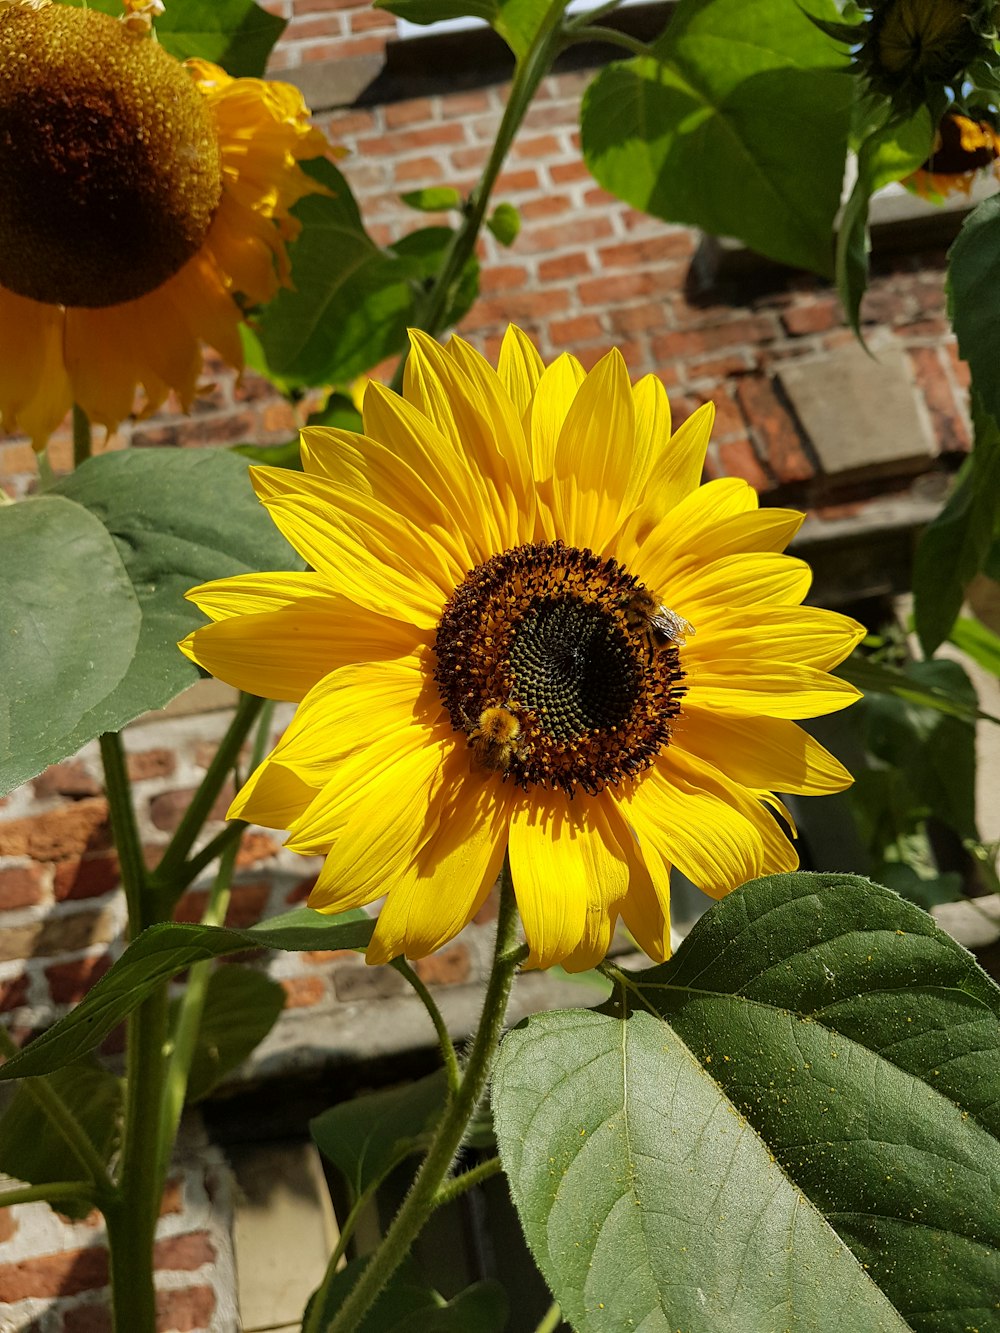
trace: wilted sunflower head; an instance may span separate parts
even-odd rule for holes
[[[289,831],[292,850],[326,856],[309,903],[324,912],[385,900],[367,961],[424,956],[452,938],[480,908],[507,854],[533,966],[591,967],[604,956],[619,915],[652,957],[670,952],[669,877],[671,865],[717,896],[760,874],[794,869],[797,855],[773,812],[786,813],[772,791],[815,794],[848,786],[851,775],[794,721],[843,708],[858,694],[828,672],[864,634],[857,622],[801,603],[810,583],[808,568],[782,551],[803,518],[792,510],[760,509],[751,486],[733,477],[700,484],[713,415],[708,403],[674,431],[664,388],[652,374],[633,385],[617,350],[587,373],[567,354],[546,368],[527,337],[511,329],[496,369],[460,338],[445,347],[414,333],[402,398],[372,382],[363,401],[364,434],[316,428],[303,433],[303,470],[253,469],[254,486],[279,528],[311,567],[304,573],[252,574],[204,585],[188,594],[212,621],[181,643],[186,655],[224,680],[262,696],[296,701],[295,719],[234,802],[230,815]]]
[[[178,62],[151,36],[149,19],[129,0],[122,18],[47,0],[0,0],[0,416],[4,428],[25,430],[40,449],[74,402],[109,431],[133,411],[138,386],[145,390],[145,410],[156,408],[172,388],[188,406],[200,375],[202,338],[237,368],[243,363],[238,327],[245,307],[269,300],[289,273],[284,245],[298,226],[287,210],[306,192],[320,188],[296,163],[327,152],[326,139],[308,125],[308,112],[295,88],[254,79],[234,79],[206,61]]]
[[[939,200],[956,193],[968,194],[979,173],[997,162],[1000,157],[1000,138],[989,121],[977,120],[952,112],[943,118],[936,133],[933,151],[919,169],[903,180],[903,184],[912,191],[930,200]]]

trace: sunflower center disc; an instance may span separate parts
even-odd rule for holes
[[[489,754],[502,756],[502,772],[524,788],[537,784],[561,788],[571,795],[580,787],[592,794],[648,767],[670,738],[671,720],[678,715],[684,688],[677,644],[652,634],[647,617],[635,608],[658,604],[645,588],[616,561],[556,542],[521,546],[492,558],[469,573],[450,598],[436,632],[437,683],[454,728],[466,733],[474,745],[486,710],[503,710],[511,743]]]
[[[201,247],[221,197],[222,181],[218,141],[210,110],[187,70],[150,38],[129,32],[122,23],[97,11],[54,4],[38,8],[16,4],[0,9],[0,286],[43,303],[101,308],[140,297],[166,282]]]

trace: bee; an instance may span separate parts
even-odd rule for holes
[[[517,746],[521,733],[520,723],[513,713],[501,706],[488,706],[481,712],[477,723],[468,732],[468,740],[477,760],[486,768],[503,773],[509,768],[512,758],[517,754]]]
[[[687,636],[695,633],[694,627],[687,620],[658,602],[648,590],[640,587],[623,596],[621,600],[626,626],[642,634],[648,649],[650,664],[657,652],[672,645],[683,646]]]

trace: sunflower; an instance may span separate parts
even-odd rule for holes
[[[784,509],[759,509],[754,489],[738,478],[699,483],[715,410],[705,404],[673,434],[665,389],[651,374],[632,387],[621,353],[611,351],[588,374],[565,353],[547,368],[523,332],[509,329],[496,369],[459,337],[444,347],[414,332],[402,398],[373,382],[363,398],[364,435],[319,427],[302,432],[303,472],[253,468],[253,485],[276,524],[312,568],[306,572],[243,575],[202,585],[188,595],[211,620],[180,645],[196,663],[243,690],[299,704],[288,730],[235,799],[228,815],[289,831],[289,848],[326,857],[309,902],[326,913],[367,904],[387,893],[367,955],[369,962],[428,955],[456,935],[484,902],[506,855],[533,967],[589,968],[605,955],[618,916],[652,958],[669,952],[669,872],[672,864],[715,897],[762,873],[794,870],[797,855],[772,811],[783,811],[772,790],[811,795],[840,790],[852,781],[846,769],[793,721],[842,709],[857,698],[856,689],[828,674],[864,633],[855,620],[800,604],[811,582],[807,565],[782,551],[804,516]]]
[[[1000,152],[1000,139],[990,123],[952,112],[943,118],[937,131],[931,156],[913,173],[901,181],[909,190],[929,200],[940,201],[952,194],[961,193],[968,195],[979,173],[997,162]]]
[[[309,126],[307,108],[294,87],[247,78],[235,79],[203,60],[176,61],[155,42],[133,12],[122,22],[100,12],[37,0],[4,0],[0,7],[0,418],[5,429],[26,431],[40,450],[73,403],[110,432],[132,412],[140,385],[148,414],[174,389],[186,409],[196,392],[204,340],[235,368],[243,366],[239,329],[244,307],[269,300],[289,273],[284,244],[297,230],[288,210],[304,193],[319,188],[296,163],[328,151],[324,135]]]

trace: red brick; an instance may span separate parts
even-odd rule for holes
[[[591,265],[588,256],[583,252],[559,256],[553,259],[539,262],[538,275],[541,282],[557,281],[591,272]]]
[[[386,35],[372,35],[372,36],[321,42],[302,47],[300,52],[303,63],[353,58],[357,56],[383,54],[386,43]]]
[[[559,350],[571,350],[578,343],[607,337],[600,318],[595,315],[584,315],[551,322],[549,328],[550,335],[553,345]]]
[[[396,184],[411,187],[439,181],[445,176],[444,168],[440,159],[428,156],[422,156],[417,158],[404,160],[395,164],[394,177]],[[395,199],[395,208],[399,207],[398,199]]]
[[[133,781],[140,781],[152,778],[169,776],[175,771],[176,757],[173,751],[162,746],[145,751],[127,754],[127,768],[129,778]]]
[[[738,400],[753,437],[757,440],[759,449],[775,477],[782,482],[807,480],[814,475],[814,470],[803,449],[799,434],[788,411],[778,398],[769,380],[762,376],[747,376],[738,383],[736,391]]]
[[[195,793],[195,787],[164,792],[153,797],[149,803],[150,820],[156,828],[166,832],[173,832],[186,811]],[[224,819],[227,810],[233,799],[234,791],[231,783],[227,783],[209,813],[208,819],[216,821]]]
[[[384,108],[385,123],[390,130],[421,122],[431,121],[435,119],[435,103],[429,98],[417,98],[390,104]],[[367,15],[369,11],[361,11],[361,15]],[[352,16],[352,30],[354,30],[354,16]]]
[[[107,849],[111,844],[111,831],[109,826],[107,801],[102,798],[87,798],[66,806],[37,815],[0,823],[0,855],[27,856],[40,861],[60,860],[89,851]]]
[[[112,1333],[112,1319],[109,1307],[103,1303],[80,1305],[64,1313],[62,1327],[63,1333]]]
[[[523,289],[529,281],[529,272],[525,267],[517,265],[488,265],[483,269],[481,281],[481,291],[486,295],[496,292]]]
[[[945,344],[947,353],[958,384],[963,389],[968,390],[971,380],[968,364],[960,358],[956,341],[952,340]]]
[[[358,957],[354,950],[341,950],[313,950],[304,952],[301,956],[303,961],[312,965],[323,965],[335,961]]]
[[[43,798],[54,796],[79,797],[100,795],[103,789],[102,785],[89,771],[81,760],[73,760],[50,766],[31,783],[36,796]]]
[[[724,476],[743,478],[759,492],[768,490],[774,484],[762,466],[749,439],[745,437],[729,441],[716,446]]]
[[[467,147],[458,148],[449,153],[449,159],[454,169],[458,171],[466,171],[470,169],[481,169],[485,163],[488,156],[488,145],[478,145]]]
[[[556,288],[543,291],[532,290],[508,293],[491,299],[482,299],[476,304],[474,313],[477,324],[495,324],[503,326],[510,322],[518,323],[523,320],[535,319],[564,310],[569,303],[569,295],[565,290]]]
[[[457,985],[468,981],[471,969],[468,948],[463,944],[456,944],[424,959],[416,961],[414,965],[416,972],[427,985]]]
[[[104,895],[118,887],[120,880],[120,870],[116,853],[111,853],[72,859],[56,863],[53,884],[53,892],[57,901],[82,899]]]
[[[656,360],[684,359],[703,355],[743,344],[753,345],[770,340],[774,335],[774,327],[769,319],[758,317],[738,319],[697,329],[678,331],[666,334],[656,339],[653,344],[653,353]]]
[[[578,294],[582,304],[604,308],[626,301],[656,294],[672,292],[676,284],[671,273],[661,268],[654,271],[649,270],[611,276],[601,276],[579,284]]]
[[[662,300],[621,308],[612,308],[610,312],[610,321],[614,331],[627,333],[663,327],[667,320],[666,309]]]
[[[318,1003],[324,998],[326,991],[325,984],[319,976],[281,978],[281,983],[286,992],[286,1008],[310,1007]]]
[[[714,381],[723,380],[735,375],[740,375],[753,368],[753,361],[747,353],[739,353],[707,358],[689,362],[689,379],[710,379]]]
[[[548,167],[549,175],[554,183],[559,184],[587,179],[591,179],[590,172],[581,159],[565,163],[552,164]]]
[[[157,1310],[156,1333],[194,1333],[194,1330],[206,1329],[210,1327],[216,1304],[215,1293],[209,1285],[165,1290],[156,1292],[156,1306]]]
[[[603,238],[611,234],[612,226],[610,219],[603,217],[579,219],[569,229],[565,223],[542,227],[525,227],[517,241],[519,252],[537,253],[578,247],[590,241]]]
[[[665,260],[685,260],[690,258],[695,246],[690,233],[667,232],[656,236],[602,247],[599,252],[599,259],[604,268],[618,267],[629,268],[658,264]]]
[[[317,876],[313,875],[303,879],[296,884],[286,895],[285,902],[291,905],[305,901],[316,884]]]
[[[27,1258],[19,1262],[0,1265],[0,1303],[13,1303],[30,1298],[45,1299],[61,1296],[69,1296],[107,1286],[109,1270],[108,1254],[105,1249],[95,1247]]]
[[[0,1012],[6,1012],[19,1007],[26,1002],[28,987],[28,976],[22,975],[12,979],[0,982]]]
[[[253,831],[248,831],[243,834],[235,865],[237,869],[246,869],[267,860],[276,855],[279,849],[279,843],[275,838],[265,833]]]
[[[21,866],[11,866],[0,869],[0,912],[35,905],[42,901],[44,893],[44,869],[35,863]]]
[[[208,1232],[195,1232],[182,1235],[164,1238],[156,1242],[154,1249],[154,1267],[158,1270],[173,1270],[192,1271],[214,1261],[216,1257],[216,1250]]]
[[[843,317],[839,303],[833,297],[806,305],[790,307],[781,313],[781,320],[787,332],[793,336],[798,336],[827,331],[843,325]]]
[[[367,155],[388,156],[402,155],[418,149],[465,142],[464,126],[460,123],[447,122],[422,128],[396,131],[363,139],[359,145],[359,151]]]
[[[354,33],[369,31],[381,31],[387,35],[395,35],[396,21],[395,16],[389,12],[363,8],[351,14],[349,19],[350,31]],[[392,108],[387,108],[387,123],[388,121],[388,111]]]
[[[181,1213],[183,1206],[184,1185],[182,1178],[175,1177],[168,1180],[165,1186],[160,1208],[160,1216]]]
[[[970,433],[961,413],[945,369],[939,349],[927,347],[911,348],[909,353],[931,417],[937,443],[941,452],[967,451],[971,444]]]
[[[55,964],[46,968],[45,972],[53,1002],[57,1004],[76,1004],[89,990],[110,968],[112,960],[106,953],[96,956]]]
[[[14,1216],[10,1208],[4,1208],[0,1210],[0,1243],[3,1243],[11,1239],[17,1231],[19,1226],[18,1220]]]
[[[495,189],[495,195],[533,191],[541,188],[537,172],[532,168],[510,170],[502,173],[498,178]]]
[[[548,134],[531,137],[519,137],[514,143],[511,156],[516,159],[561,156],[565,151],[562,143],[557,136]]]
[[[554,216],[568,212],[573,206],[572,200],[567,196],[544,195],[539,198],[522,203],[518,208],[523,220],[531,220],[538,217]]]
[[[293,17],[286,32],[287,39],[297,42],[302,42],[317,38],[341,36],[345,30],[345,15],[330,13],[317,18],[302,19]]]

